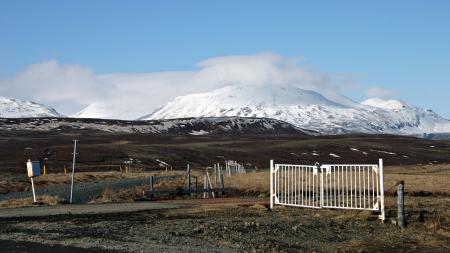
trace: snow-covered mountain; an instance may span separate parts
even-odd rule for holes
[[[64,117],[54,109],[34,102],[28,101],[24,101],[15,99],[0,97],[0,118],[28,118],[51,117]]]
[[[316,131],[326,134],[355,133],[381,133],[404,134],[417,134],[441,132],[450,132],[450,121],[429,110],[422,109],[397,100],[386,100],[378,98],[374,98],[358,103],[342,96],[325,96],[313,91],[306,90],[293,86],[282,86],[232,85],[209,92],[178,97],[174,100],[155,112],[139,119],[145,120],[154,119],[168,119],[192,117],[223,117],[228,116],[273,118],[285,121],[299,127]]]

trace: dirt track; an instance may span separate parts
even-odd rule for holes
[[[17,208],[8,208],[0,209],[0,218],[27,217],[54,216],[55,215],[77,215],[96,214],[119,213],[133,212],[147,210],[170,209],[185,207],[188,205],[174,203],[140,202],[135,202],[131,203],[120,203],[100,204],[78,205],[69,205],[47,206],[33,206]]]

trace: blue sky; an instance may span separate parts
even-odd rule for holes
[[[450,119],[450,5],[450,1],[260,1],[48,1],[0,1],[0,79],[10,79],[32,64],[55,59],[60,64],[74,64],[87,68],[97,74],[196,70],[198,62],[209,58],[232,55],[247,55],[271,52],[287,57],[304,56],[308,65],[322,72],[350,75],[360,88],[345,90],[344,94],[356,100],[365,99],[364,91],[374,87],[386,90],[390,95],[420,106],[430,108]]]

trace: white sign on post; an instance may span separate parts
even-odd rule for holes
[[[34,161],[28,160],[27,165],[27,173],[29,178],[30,176],[31,183],[32,185],[33,201],[35,203],[37,202],[35,193],[33,177],[39,176],[41,175],[40,162],[38,161]]]

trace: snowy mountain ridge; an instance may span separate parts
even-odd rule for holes
[[[16,118],[0,119],[0,131],[27,131],[44,132],[51,131],[56,133],[60,133],[68,131],[87,131],[87,130],[111,133],[132,133],[155,134],[174,134],[197,135],[224,134],[292,134],[306,137],[318,134],[307,130],[298,128],[288,123],[273,119],[261,118],[220,117],[218,118],[192,118],[161,120],[137,121],[118,120],[71,118]]]
[[[442,132],[450,132],[450,121],[429,110],[413,106],[397,100],[386,100],[379,98],[372,98],[360,103],[355,102],[343,96],[335,96],[329,98],[315,91],[306,90],[293,86],[259,86],[231,85],[210,92],[186,95],[178,97],[157,111],[141,119],[146,120],[183,118],[190,117],[261,117],[278,119],[292,124],[297,127],[314,130],[324,134],[360,133],[418,134]]]
[[[22,100],[0,97],[0,118],[28,118],[51,117],[65,117],[60,114],[54,109],[34,102],[28,101],[22,101]]]

